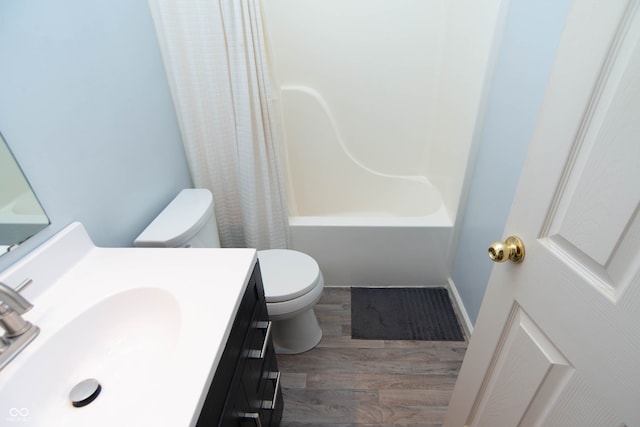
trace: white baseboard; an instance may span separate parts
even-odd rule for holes
[[[451,277],[448,277],[448,287],[450,292],[453,297],[459,313],[462,318],[463,323],[463,327],[468,338],[470,338],[473,332],[473,325],[468,315],[468,314],[456,287]]]

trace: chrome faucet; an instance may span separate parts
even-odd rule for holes
[[[0,281],[0,326],[5,332],[4,336],[0,336],[0,370],[5,366],[37,336],[40,329],[24,319],[22,315],[34,306],[15,290]]]

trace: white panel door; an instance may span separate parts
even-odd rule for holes
[[[552,70],[534,135],[505,230],[505,235],[517,235],[523,239],[527,251],[523,264],[496,264],[446,417],[445,427],[480,426],[608,427],[640,426],[640,12],[639,1],[605,0],[576,0],[571,9]]]

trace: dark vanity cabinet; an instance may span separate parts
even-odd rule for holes
[[[278,426],[282,417],[283,403],[280,385],[280,374],[278,370],[276,357],[271,337],[271,323],[268,317],[259,265],[256,265],[238,310],[224,351],[197,423],[197,427],[234,426]]]

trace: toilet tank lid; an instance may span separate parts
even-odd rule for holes
[[[212,220],[213,206],[213,198],[211,192],[206,189],[184,189],[177,195],[134,241],[134,246],[145,247],[177,247],[187,242],[197,234],[207,221]]]

